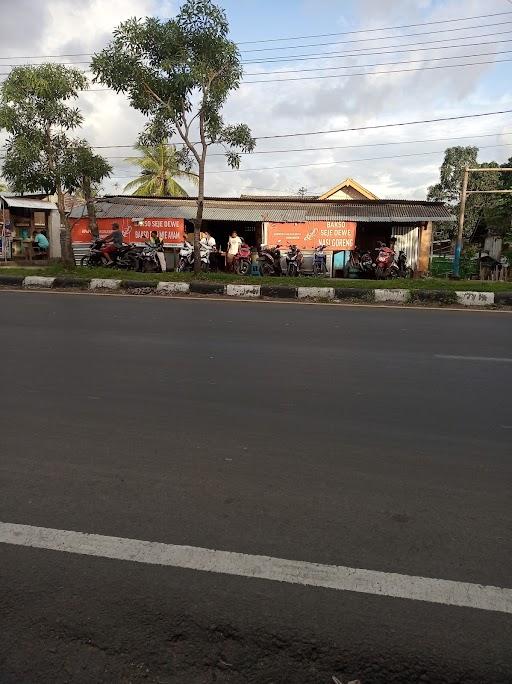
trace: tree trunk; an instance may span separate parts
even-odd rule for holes
[[[93,238],[99,238],[99,232],[97,222],[95,201],[92,194],[90,178],[85,177],[83,183],[84,198],[86,203],[88,218],[89,229]]]
[[[194,272],[198,274],[201,270],[200,249],[200,237],[202,226],[204,207],[204,185],[205,165],[204,154],[203,158],[199,164],[198,173],[199,177],[196,219],[194,221]]]
[[[66,266],[74,266],[75,264],[74,255],[72,247],[71,234],[71,227],[65,212],[64,199],[64,194],[61,187],[57,187],[57,203],[60,219],[60,236],[62,259]]]

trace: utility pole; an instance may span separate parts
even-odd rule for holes
[[[463,232],[465,211],[467,196],[467,191],[469,172],[469,166],[466,165],[463,176],[461,197],[459,217],[457,241],[456,240],[453,268],[453,278],[460,278],[460,262],[463,240]]]

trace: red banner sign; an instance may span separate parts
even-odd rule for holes
[[[124,218],[120,219],[101,219],[97,220],[100,237],[104,238],[113,231],[112,223],[118,223],[123,233],[124,241],[128,243],[142,244],[149,240],[151,231],[156,230],[160,239],[167,245],[179,245],[183,244],[184,219],[160,218],[143,219],[134,223],[131,219]],[[87,218],[83,218],[74,223],[72,230],[72,243],[90,243],[92,239]]]
[[[320,244],[325,245],[327,251],[353,250],[355,246],[357,223],[345,221],[309,221],[302,223],[267,223],[266,243],[270,245],[280,244],[285,247],[291,244],[297,245],[301,249],[314,249]]]

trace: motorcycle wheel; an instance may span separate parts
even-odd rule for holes
[[[264,262],[260,264],[260,269],[262,276],[270,276],[274,274],[274,270],[271,265],[267,262]]]
[[[238,269],[238,273],[241,275],[245,276],[249,274],[251,270],[251,265],[249,261],[243,259],[239,262]]]
[[[298,269],[296,265],[297,264],[289,264],[287,271],[287,275],[291,277],[296,277],[298,274]]]
[[[125,261],[126,264],[125,267],[128,270],[138,270],[139,261],[137,257],[134,255],[130,254],[126,256]]]
[[[80,262],[80,266],[83,268],[90,268],[93,266],[91,262],[91,258],[90,255],[86,255],[81,258]]]
[[[375,270],[375,275],[376,279],[384,279],[385,275],[384,274],[384,270],[380,267],[376,267]]]

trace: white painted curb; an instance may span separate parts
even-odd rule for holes
[[[187,282],[175,282],[159,281],[157,287],[157,292],[178,293],[188,293],[190,289],[190,284]]]
[[[112,290],[120,288],[121,280],[111,279],[104,279],[96,278],[91,280],[89,287],[91,289],[110,289]]]
[[[493,305],[495,302],[494,293],[491,292],[456,291],[457,303],[466,306],[484,306]]]
[[[249,285],[227,284],[226,287],[226,295],[234,297],[245,297],[256,298],[260,297],[261,290],[261,286],[257,285]]]
[[[297,287],[297,294],[299,299],[307,299],[305,298],[330,300],[334,299],[334,288],[312,287]]]
[[[52,288],[55,278],[54,277],[36,276],[26,276],[23,281],[23,288]]]
[[[400,303],[407,302],[410,298],[410,291],[405,289],[375,289],[374,292],[376,302],[395,302]]]

